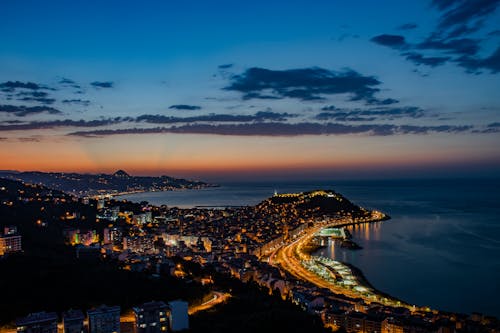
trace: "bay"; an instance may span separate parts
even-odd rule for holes
[[[127,195],[120,197],[133,201],[147,201],[153,204],[184,207],[205,206],[228,206],[253,205],[270,196],[276,191],[280,193],[305,191],[316,189],[334,189],[355,203],[367,208],[380,210],[390,215],[392,220],[372,224],[368,224],[350,228],[353,239],[364,248],[358,251],[342,249],[332,242],[316,254],[350,263],[360,268],[374,287],[413,304],[425,305],[442,310],[467,313],[479,312],[500,317],[500,206],[500,179],[421,179],[417,180],[342,181],[234,183],[223,183],[221,187],[167,192],[150,192]]]

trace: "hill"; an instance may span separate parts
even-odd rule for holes
[[[137,176],[132,176],[122,170],[119,170],[112,174],[88,174],[47,172],[31,171],[27,172],[5,171],[0,171],[0,178],[12,179],[34,184],[39,184],[68,193],[79,196],[88,196],[108,194],[115,194],[131,192],[160,191],[166,191],[178,189],[193,189],[216,186],[208,183],[177,178],[166,176],[153,177]]]

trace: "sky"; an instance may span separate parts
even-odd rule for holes
[[[500,176],[500,0],[326,1],[1,1],[0,11],[0,169],[109,173],[121,168],[134,175],[167,175],[208,180],[291,179],[346,179],[460,176]]]

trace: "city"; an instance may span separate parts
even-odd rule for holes
[[[189,328],[187,316],[230,301],[232,291],[222,289],[213,274],[226,275],[247,284],[254,283],[271,295],[276,295],[321,319],[325,326],[352,332],[392,332],[396,329],[427,332],[449,329],[482,329],[498,327],[499,321],[492,317],[472,316],[450,313],[404,303],[370,287],[359,272],[339,262],[309,254],[319,237],[326,241],[333,236],[343,239],[347,238],[345,226],[369,223],[384,223],[389,217],[381,212],[367,210],[353,204],[339,193],[321,190],[292,194],[276,194],[255,206],[222,209],[198,208],[187,209],[151,206],[147,203],[137,204],[109,196],[93,198],[80,198],[38,185],[2,180],[1,195],[2,211],[14,211],[35,205],[40,212],[56,210],[62,213],[54,220],[43,218],[43,214],[31,219],[29,227],[42,230],[56,227],[66,247],[71,247],[74,257],[84,266],[96,259],[107,265],[116,265],[122,270],[144,274],[160,280],[164,274],[180,280],[194,280],[206,287],[202,303],[192,303],[188,312],[188,301],[173,300],[169,302],[146,303],[132,307],[133,315],[120,317],[120,306],[103,306],[87,310],[86,328],[91,332],[114,332],[132,330],[135,324],[135,332],[143,332],[137,313],[148,307],[156,314],[145,316],[157,324],[147,332],[174,331]],[[9,256],[22,255],[22,226],[4,225],[0,253],[9,261]],[[54,331],[57,327],[57,315],[42,308],[38,312],[16,320],[17,332],[32,332],[29,325],[49,325]],[[104,317],[114,313],[112,328],[92,328],[93,316],[102,312]],[[66,322],[75,316],[76,326],[83,330],[84,317],[81,309],[76,312],[63,313],[61,326],[66,332]],[[192,264],[199,267],[196,274],[190,272]],[[321,230],[328,235],[322,237]],[[183,323],[176,326],[176,320]]]
[[[500,0],[322,0],[183,1],[79,0],[0,1],[0,295],[0,333],[443,333],[500,333],[500,25]]]

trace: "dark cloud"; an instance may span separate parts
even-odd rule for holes
[[[109,81],[102,82],[98,81],[94,81],[89,84],[96,88],[113,88],[114,84],[113,82]]]
[[[26,96],[36,98],[43,98],[48,97],[48,93],[47,92],[39,91],[23,91],[18,93],[17,92],[16,96],[21,97]]]
[[[220,114],[212,114],[189,117],[177,117],[158,115],[142,115],[134,119],[138,122],[142,122],[160,124],[189,123],[198,122],[249,122],[258,121],[256,122],[265,121],[283,121],[295,116],[287,113],[278,113],[267,111],[260,111],[253,115],[242,115]]]
[[[275,100],[283,98],[281,97],[268,95],[257,93],[252,92],[250,93],[246,93],[243,97],[244,100],[255,99],[262,99]],[[311,98],[314,99],[320,99],[318,98]]]
[[[111,118],[95,120],[72,120],[68,119],[64,120],[42,121],[31,122],[20,124],[0,124],[0,131],[10,131],[27,130],[50,129],[62,127],[97,127],[111,125],[119,123],[133,120],[133,118],[123,117],[117,117],[115,118]]]
[[[415,23],[408,23],[400,25],[397,29],[400,30],[412,30],[417,28],[419,26]]]
[[[23,117],[35,114],[45,113],[54,114],[62,114],[62,112],[52,107],[42,106],[34,106],[30,107],[26,106],[4,105],[0,105],[0,113],[12,114],[19,117]]]
[[[390,105],[394,104],[399,103],[399,100],[398,100],[391,98],[388,98],[380,100],[376,100],[373,102],[369,104],[382,105]]]
[[[459,55],[472,55],[476,54],[479,50],[479,46],[480,40],[467,38],[446,40],[442,39],[429,38],[423,42],[418,44],[415,46],[417,49],[438,50],[443,51],[447,53]]]
[[[76,82],[70,79],[66,78],[61,78],[61,81],[60,79],[59,84],[69,85],[76,84]]]
[[[70,136],[87,137],[101,137],[113,135],[128,134],[148,134],[163,133],[196,134],[227,135],[236,136],[290,136],[313,135],[333,135],[360,134],[378,136],[409,134],[426,134],[434,132],[456,133],[469,131],[473,128],[470,126],[452,126],[448,125],[440,126],[415,126],[407,125],[401,126],[384,124],[362,125],[350,125],[335,123],[320,124],[316,123],[300,123],[296,124],[282,123],[254,123],[250,124],[221,124],[217,125],[209,124],[196,124],[180,126],[148,128],[134,128],[110,130],[110,129],[86,131],[80,131],[69,133]]]
[[[476,31],[481,28],[484,21],[484,18],[494,13],[500,2],[500,0],[433,0],[432,2],[439,10],[443,12],[438,24],[438,32],[442,35],[447,32],[449,37],[453,37]],[[473,28],[470,26],[476,26]]]
[[[68,104],[76,104],[84,106],[89,106],[91,102],[89,100],[75,99],[66,99],[61,101],[63,102],[61,103]]]
[[[291,98],[302,100],[321,100],[325,98],[321,95],[351,94],[351,100],[362,100],[368,103],[375,103],[379,100],[374,96],[380,89],[376,87],[382,83],[373,76],[365,76],[353,70],[348,69],[341,72],[332,71],[317,67],[309,68],[282,70],[272,70],[254,67],[248,69],[240,75],[233,75],[231,78],[231,84],[223,89],[230,91],[237,91],[243,93],[243,99],[257,98],[262,99]]]
[[[201,108],[200,106],[190,105],[183,104],[179,104],[177,105],[172,105],[168,108],[170,109],[185,110],[200,110]]]
[[[332,113],[328,112],[323,112],[316,115],[314,119],[324,121],[329,121],[333,120],[341,122],[350,122],[348,121],[355,122],[365,121],[368,122],[373,121],[377,119],[376,117],[363,117],[355,115],[352,115],[347,112]]]
[[[325,106],[320,109],[323,111],[335,111],[342,110],[338,108],[333,105],[328,105],[330,106]]]
[[[233,64],[221,64],[223,65],[219,65],[218,68],[221,69],[228,69],[233,67]]]
[[[405,40],[405,36],[398,35],[382,34],[371,38],[371,41],[378,44],[396,49],[403,49],[408,47],[408,45]]]
[[[483,69],[487,69],[492,73],[496,73],[500,72],[500,46],[491,55],[485,58],[471,57],[465,56],[455,59],[454,61],[471,73],[479,73]]]
[[[349,110],[340,110],[342,109],[328,110],[336,112],[324,112],[317,114],[315,118],[318,120],[353,121],[370,121],[386,119],[407,118],[420,118],[426,115],[423,109],[416,107],[380,107],[376,108],[363,110],[359,109]]]
[[[449,63],[453,63],[464,68],[466,72],[479,74],[484,68],[492,73],[499,72],[498,50],[488,57],[482,57],[478,56],[481,49],[481,44],[486,38],[478,38],[475,34],[481,31],[487,18],[494,13],[500,4],[500,0],[433,0],[432,4],[441,14],[434,30],[422,41],[414,43],[407,42],[404,36],[382,34],[371,39],[375,43],[398,50],[405,49],[400,55],[417,65],[423,65],[434,67]],[[417,50],[425,50],[434,54],[423,55]],[[495,35],[494,30],[485,36]]]
[[[423,55],[419,53],[415,52],[408,52],[401,54],[408,60],[416,64],[417,65],[426,65],[432,67],[434,67],[439,66],[444,64],[449,60],[452,58],[448,57],[426,57]]]
[[[7,90],[14,91],[14,90],[19,88],[35,90],[44,89],[48,89],[48,88],[32,82],[9,81],[8,81],[6,82],[0,83],[0,88],[3,90]]]
[[[66,78],[61,78],[61,79],[58,83],[62,85],[67,87],[71,87],[77,89],[81,89],[81,86],[79,85],[74,81],[70,79]]]
[[[19,101],[30,102],[35,102],[47,105],[53,104],[56,100],[52,98],[37,98],[29,97],[26,97],[18,99]]]
[[[18,92],[15,96],[16,96],[18,101],[31,102],[35,102],[47,105],[53,104],[56,100],[53,98],[49,98],[47,93],[43,91],[35,90],[30,90],[26,91],[22,91]]]

